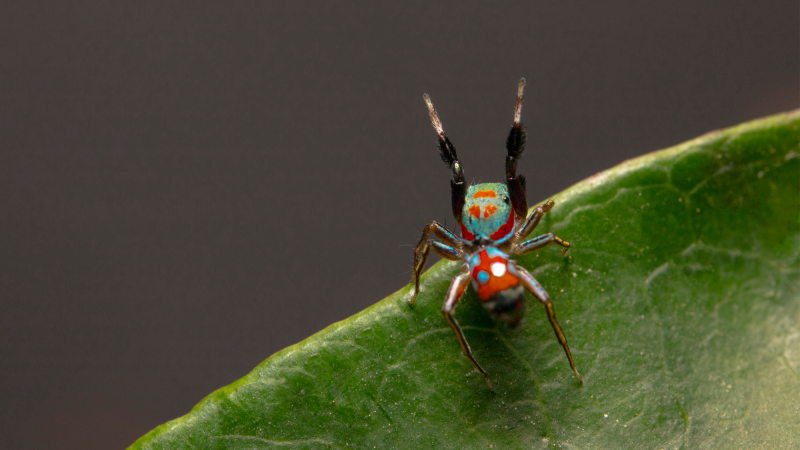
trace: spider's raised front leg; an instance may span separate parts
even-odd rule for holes
[[[578,381],[583,384],[582,379],[577,370],[574,362],[565,336],[560,326],[557,322],[552,302],[549,295],[533,276],[526,270],[514,261],[511,261],[523,286],[541,302],[546,308],[548,318],[553,328],[559,342],[563,348],[569,361],[569,363]]]
[[[494,389],[486,372],[475,359],[472,354],[471,349],[467,341],[459,324],[452,314],[455,307],[460,300],[468,286],[470,281],[470,273],[463,272],[455,277],[450,286],[447,293],[445,302],[442,309],[443,314],[448,323],[455,333],[463,353],[472,363],[477,370],[483,375],[490,390],[494,392]]]
[[[519,83],[513,124],[507,139],[506,146],[507,150],[506,167],[506,183],[509,193],[510,198],[514,211],[516,223],[524,222],[528,207],[526,193],[525,179],[523,175],[516,175],[517,164],[524,151],[526,140],[526,133],[521,121],[521,113],[525,83],[525,79],[523,77]]]
[[[421,238],[415,249],[412,282],[414,286],[413,296],[409,302],[412,306],[419,292],[419,285],[421,273],[424,268],[426,262],[431,248],[443,258],[451,260],[463,260],[465,256],[461,247],[460,239],[436,221],[433,221],[424,228]],[[444,241],[444,244],[433,240],[429,238],[431,231],[437,237]]]

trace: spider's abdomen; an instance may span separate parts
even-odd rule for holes
[[[470,257],[469,268],[471,273],[473,285],[481,301],[486,301],[495,294],[520,284],[519,278],[514,273],[513,266],[509,264],[508,256],[498,249],[491,247],[484,247]]]
[[[480,238],[493,241],[499,241],[510,236],[514,229],[514,215],[510,202],[507,188],[505,184],[497,183],[485,183],[472,186],[468,190],[462,212],[461,226],[462,236],[470,241]]]
[[[514,327],[518,324],[523,314],[524,287],[520,282],[514,266],[510,263],[507,255],[494,247],[486,247],[471,256],[469,260],[469,265],[473,286],[484,306],[489,310],[500,320]]]

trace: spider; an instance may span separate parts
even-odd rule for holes
[[[487,373],[475,359],[458,321],[453,316],[454,309],[471,282],[481,302],[495,317],[513,328],[519,324],[524,312],[524,293],[526,289],[542,303],[558,340],[565,352],[577,380],[583,383],[574,363],[566,338],[557,320],[550,296],[534,277],[509,256],[529,253],[553,243],[561,246],[565,258],[570,244],[552,233],[548,233],[529,240],[525,239],[554,205],[554,201],[547,201],[527,216],[527,202],[524,176],[515,174],[517,163],[524,150],[526,134],[520,119],[525,79],[519,81],[513,125],[507,139],[506,176],[505,183],[485,183],[467,186],[455,148],[445,133],[428,94],[423,96],[428,108],[433,126],[438,134],[438,145],[442,159],[452,170],[451,190],[452,210],[461,230],[461,239],[434,220],[425,227],[414,253],[413,294],[409,302],[412,307],[419,292],[420,276],[431,249],[445,259],[463,262],[460,273],[454,278],[447,292],[442,310],[444,317],[455,333],[463,353],[483,376],[490,390],[494,389]],[[431,233],[440,240],[431,239]]]

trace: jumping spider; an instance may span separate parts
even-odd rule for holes
[[[582,380],[576,368],[565,337],[556,319],[550,296],[532,275],[512,259],[511,255],[521,255],[532,252],[553,243],[561,246],[565,257],[570,244],[552,233],[525,240],[542,218],[555,204],[551,200],[534,209],[531,215],[527,217],[527,202],[524,177],[516,174],[517,162],[524,150],[526,135],[520,119],[525,82],[524,78],[519,82],[513,126],[507,139],[506,176],[505,183],[483,183],[468,187],[464,180],[464,174],[454,147],[444,131],[428,94],[424,95],[433,126],[438,134],[438,144],[442,159],[452,170],[451,190],[452,210],[461,230],[461,239],[434,220],[426,226],[415,249],[414,262],[412,306],[419,292],[420,276],[431,249],[445,259],[463,262],[460,274],[455,277],[448,290],[442,310],[445,318],[455,333],[463,353],[484,377],[489,388],[494,391],[488,375],[475,359],[458,322],[453,316],[453,311],[471,282],[484,306],[497,318],[513,327],[518,325],[524,313],[524,293],[526,289],[545,306],[548,318],[578,381]],[[430,238],[431,233],[441,241]]]

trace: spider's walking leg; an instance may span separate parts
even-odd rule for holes
[[[415,249],[412,282],[415,286],[410,304],[413,304],[419,292],[419,284],[421,272],[423,270],[431,248],[438,254],[444,258],[451,260],[460,260],[464,258],[460,240],[453,234],[436,221],[433,221],[424,228],[421,238]],[[445,242],[446,245],[429,239],[429,236],[431,232]]]
[[[569,361],[571,367],[578,381],[583,385],[583,381],[576,368],[565,336],[562,331],[560,326],[557,321],[552,303],[548,294],[538,282],[530,273],[515,262],[511,261],[518,273],[520,280],[527,290],[533,294],[546,308],[548,318],[553,328],[559,342],[564,349]]]
[[[486,372],[475,359],[459,324],[452,314],[455,307],[460,300],[468,286],[470,281],[470,272],[462,273],[455,277],[450,286],[447,293],[445,302],[442,309],[443,314],[448,323],[455,333],[463,353],[472,363],[477,370],[483,375],[490,390],[494,392],[494,389]]]
[[[562,253],[566,258],[570,243],[565,241],[551,233],[548,233],[518,244],[514,248],[514,253],[517,255],[525,254],[542,248],[549,244],[554,243],[562,247]]]
[[[529,235],[538,225],[541,219],[554,205],[554,201],[550,200],[535,208],[533,212],[526,220],[524,224],[515,234],[515,241],[523,239]]]

